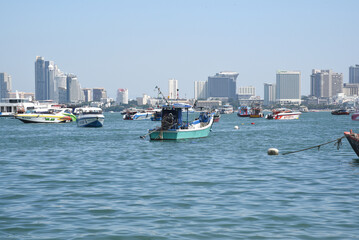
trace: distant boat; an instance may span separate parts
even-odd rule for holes
[[[160,111],[156,111],[152,114],[151,119],[153,121],[161,121],[162,119],[162,112]]]
[[[357,155],[359,158],[359,135],[355,133],[351,130],[349,131],[351,132],[344,132],[345,137],[346,137],[354,151]]]
[[[338,109],[340,110],[335,110],[330,113],[333,115],[349,115],[350,114],[349,111],[348,111],[344,109]]]
[[[219,121],[221,117],[221,115],[219,111],[217,110],[214,112],[213,119],[214,117],[213,121],[215,122],[219,122]]]
[[[221,114],[231,114],[235,111],[233,111],[233,106],[228,104],[227,104],[223,106],[220,111]]]
[[[271,114],[266,115],[266,119],[283,120],[288,120],[299,119],[299,117],[301,114],[301,112],[295,112],[289,109],[285,108],[282,108],[278,109],[273,109]]]
[[[76,109],[78,114],[79,114],[76,121],[78,127],[102,127],[104,123],[104,116],[101,108],[91,107],[87,107],[83,108],[78,108]]]
[[[250,118],[262,118],[263,116],[262,109],[259,107],[254,107],[252,108],[251,109]]]
[[[359,112],[355,112],[357,113],[353,113],[351,116],[351,119],[354,121],[359,121]]]
[[[240,106],[238,109],[237,115],[240,117],[248,117],[250,116],[251,108],[252,107],[246,106]]]
[[[185,104],[173,104],[171,105],[164,105],[162,108],[162,117],[161,126],[155,129],[149,130],[150,140],[173,140],[186,139],[207,137],[212,127],[213,121],[213,113],[201,112],[198,118],[190,122],[188,118],[188,112],[183,114],[182,109],[188,110],[192,106]],[[184,121],[183,115],[186,115],[186,121]]]

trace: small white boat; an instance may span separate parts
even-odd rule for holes
[[[71,113],[71,109],[65,108],[60,108],[56,109],[37,109],[29,110],[24,113],[15,115],[15,118],[25,123],[62,123],[71,122],[75,120],[77,118]]]
[[[77,108],[75,111],[78,116],[76,120],[78,128],[79,127],[102,127],[104,123],[104,116],[101,108],[91,107],[87,107],[83,108]]]

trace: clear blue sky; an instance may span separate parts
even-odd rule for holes
[[[140,96],[144,93],[155,96],[154,88],[157,84],[167,93],[168,79],[175,78],[179,81],[180,96],[193,97],[193,81],[204,80],[219,71],[235,71],[239,73],[237,86],[256,86],[257,95],[263,96],[263,82],[275,83],[276,70],[300,70],[302,74],[302,94],[306,95],[310,93],[309,78],[312,68],[329,69],[344,74],[344,82],[348,82],[348,69],[350,65],[359,64],[359,1],[354,0],[322,1],[308,0],[288,1],[255,1],[202,0],[162,1],[112,1],[108,0],[94,1],[34,1],[0,0],[0,72],[6,72],[13,76],[13,90],[26,91],[34,91],[34,62],[36,56],[43,56],[47,60],[53,60],[63,72],[76,74],[82,87],[105,87],[111,97],[115,97],[115,91],[119,88],[128,88],[130,97]]]

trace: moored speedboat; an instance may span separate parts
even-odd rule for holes
[[[76,109],[79,115],[78,116],[76,121],[78,127],[102,127],[104,123],[104,116],[101,108],[90,107],[86,107],[84,108],[80,108]]]
[[[25,123],[61,123],[72,122],[72,121],[77,118],[71,113],[71,109],[66,108],[64,109],[61,108],[57,109],[37,109],[29,110],[24,113],[18,114],[15,115],[15,118],[20,120]]]
[[[349,111],[348,111],[344,109],[338,109],[340,110],[335,110],[330,113],[333,115],[349,115],[350,114]]]
[[[173,140],[186,139],[207,137],[211,129],[213,122],[213,113],[201,112],[199,118],[195,119],[196,120],[190,122],[188,119],[188,112],[183,114],[181,109],[188,109],[192,106],[184,104],[174,104],[172,105],[167,105],[163,106],[162,111],[162,117],[161,126],[155,129],[149,130],[150,140]],[[186,121],[183,120],[183,115],[186,115]]]
[[[344,132],[344,134],[354,151],[357,155],[359,158],[359,135],[355,133],[351,130],[349,131],[351,132]]]
[[[301,114],[301,112],[295,112],[289,109],[283,108],[279,109],[276,109],[272,110],[272,114],[270,114],[266,115],[266,119],[284,120],[288,120],[299,119],[299,117]]]

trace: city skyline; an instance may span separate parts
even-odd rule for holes
[[[35,92],[33,60],[35,56],[43,56],[59,65],[66,72],[75,72],[84,88],[104,87],[109,90],[108,96],[115,98],[117,88],[128,88],[131,99],[146,93],[152,96],[157,85],[166,91],[168,78],[176,78],[180,84],[180,97],[193,98],[193,82],[198,81],[206,81],[209,76],[222,71],[238,71],[237,86],[254,86],[258,95],[263,98],[263,84],[267,82],[275,82],[275,73],[279,70],[297,70],[301,72],[302,95],[310,95],[310,77],[312,69],[330,69],[343,74],[344,83],[349,82],[349,66],[354,66],[359,63],[359,49],[357,45],[359,34],[356,30],[358,1],[250,1],[223,1],[219,2],[199,1],[183,1],[179,2],[151,1],[118,2],[109,0],[101,2],[89,1],[84,4],[80,2],[63,1],[59,3],[40,1],[33,2],[23,1],[1,1],[0,7],[7,10],[0,15],[0,26],[3,31],[3,36],[0,40],[0,71],[12,75],[13,91]]]

